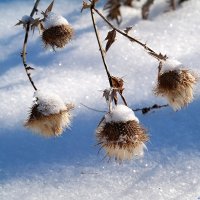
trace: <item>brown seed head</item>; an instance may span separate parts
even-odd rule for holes
[[[42,34],[42,39],[45,46],[46,47],[51,46],[53,49],[58,48],[63,48],[72,38],[74,32],[72,27],[70,25],[64,24],[62,25],[54,26],[50,28],[44,30]]]
[[[38,105],[34,105],[31,110],[30,113],[29,117],[24,126],[33,130],[33,131],[38,133],[42,135],[43,136],[48,137],[57,136],[61,135],[64,129],[64,128],[69,127],[71,119],[71,115],[69,111],[72,109],[72,104],[67,104],[65,110],[61,110],[60,112],[55,114],[45,115],[37,109]]]
[[[131,159],[135,156],[141,156],[143,153],[144,143],[148,141],[148,136],[146,133],[145,128],[141,127],[139,123],[135,121],[119,122],[114,122],[106,123],[104,118],[99,125],[96,131],[96,135],[98,143],[99,144],[104,148],[108,157],[113,157],[117,160],[122,160]]]
[[[164,96],[168,99],[169,103],[173,108],[175,110],[177,110],[185,106],[193,100],[193,88],[197,81],[197,77],[196,75],[191,73],[189,70],[183,70],[185,69],[181,70],[173,70],[166,72],[163,73],[158,76],[158,80],[156,88],[154,89],[154,93],[158,96]]]

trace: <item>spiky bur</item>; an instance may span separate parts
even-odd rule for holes
[[[47,16],[45,18],[42,25],[43,25],[42,39],[45,46],[46,47],[51,46],[53,49],[58,48],[62,48],[72,39],[74,31],[72,27],[65,18],[52,12],[49,12]]]
[[[65,128],[69,128],[70,122],[72,117],[70,111],[74,108],[74,104],[65,104],[60,97],[54,94],[49,94],[43,93],[40,91],[36,91],[34,96],[34,100],[32,108],[31,108],[29,116],[24,126],[41,135],[47,137],[57,136],[61,135],[63,131]]]
[[[145,146],[145,142],[149,139],[144,128],[139,124],[139,120],[131,109],[124,105],[117,105],[111,112],[106,114],[101,121],[96,130],[96,135],[98,143],[106,152],[106,155],[111,158],[114,157],[118,161],[129,160],[135,157],[139,157],[143,155]]]
[[[196,74],[187,69],[185,69],[181,63],[175,60],[169,59],[165,60],[167,61],[162,61],[160,64],[160,71],[158,77],[157,85],[154,91],[157,96],[161,96],[166,97],[169,104],[175,111],[180,109],[183,107],[188,105],[193,99],[193,91],[198,78]]]

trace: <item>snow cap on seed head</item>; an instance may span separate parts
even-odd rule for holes
[[[48,29],[52,27],[63,25],[69,25],[68,21],[66,20],[68,19],[66,19],[60,15],[56,14],[52,12],[49,12],[47,16],[47,18],[46,16],[43,24],[43,25],[45,29]]]
[[[105,115],[105,119],[107,123],[110,122],[125,122],[133,120],[139,123],[139,121],[137,117],[135,115],[133,111],[133,110],[128,107],[124,105],[119,105],[115,106],[111,113],[108,113]]]
[[[161,72],[162,73],[168,72],[174,70],[180,70],[183,66],[183,64],[177,60],[173,59],[169,59],[169,57],[167,60],[163,61],[161,61],[162,65]]]
[[[47,12],[45,15],[42,25],[43,26],[42,39],[45,46],[46,47],[51,46],[55,51],[55,47],[58,48],[62,48],[72,39],[74,31],[70,24],[68,22],[65,18],[52,12]]]
[[[47,115],[59,113],[61,110],[65,110],[66,106],[62,99],[56,94],[49,93],[45,93],[41,91],[36,91],[34,94],[34,103],[37,104],[38,108],[37,106],[38,111],[40,111],[43,115]]]
[[[98,126],[96,130],[96,135],[98,143],[106,152],[106,156],[110,157],[114,157],[117,161],[128,160],[142,156],[143,156],[145,147],[146,148],[145,144],[148,140],[148,136],[145,129],[139,124],[139,120],[131,109],[124,105],[116,105],[113,109],[105,115]]]
[[[193,72],[190,70],[185,68],[179,61],[171,59],[167,59],[160,62],[158,74],[158,79],[157,84],[154,90],[154,93],[158,96],[162,96],[166,98],[169,104],[175,111],[179,110],[183,107],[188,105],[193,99],[193,93],[194,87],[198,80],[198,76]]]
[[[36,91],[34,95],[34,101],[27,120],[24,125],[26,127],[43,136],[48,137],[57,136],[61,135],[65,128],[69,128],[71,120],[71,115],[70,111],[74,108],[74,104],[65,104],[62,100],[58,95],[48,93],[40,91]]]

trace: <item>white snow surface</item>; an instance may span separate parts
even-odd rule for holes
[[[137,121],[139,124],[139,121],[137,117],[135,115],[133,111],[133,110],[126,106],[121,104],[117,104],[119,105],[115,106],[111,112],[106,114],[105,116],[105,120],[107,123],[114,122],[122,122],[133,121]]]
[[[44,28],[46,29],[57,26],[63,25],[67,25],[69,24],[67,20],[68,19],[66,19],[62,16],[52,12],[49,12],[47,17],[45,19],[44,24]]]
[[[34,35],[30,34],[27,50],[27,63],[36,70],[32,71],[32,77],[37,87],[42,91],[58,94],[64,102],[74,102],[76,106],[74,119],[70,130],[66,130],[60,138],[46,139],[32,133],[22,126],[32,101],[33,90],[26,76],[21,60],[20,54],[24,38],[24,31],[21,26],[13,26],[25,14],[29,14],[33,5],[33,1],[16,1],[0,1],[0,118],[0,200],[64,200],[68,199],[77,200],[133,200],[198,200],[200,196],[200,116],[200,87],[198,83],[195,93],[195,99],[188,107],[176,112],[169,108],[158,109],[143,116],[140,112],[135,113],[142,124],[147,130],[150,137],[150,142],[146,144],[148,151],[144,153],[144,157],[140,159],[118,164],[113,161],[102,160],[105,156],[103,152],[98,153],[99,147],[95,146],[96,141],[94,132],[104,113],[91,111],[79,105],[81,103],[106,112],[106,103],[102,97],[102,89],[109,87],[109,85],[99,52],[89,12],[85,9],[81,15],[80,11],[83,1],[69,1],[57,0],[54,5],[53,12],[60,13],[69,20],[76,32],[74,40],[64,49],[55,53],[44,49],[39,35],[36,30]],[[150,20],[142,21],[140,15],[140,11],[129,8],[122,8],[124,22],[119,27],[123,29],[128,26],[134,25],[133,30],[129,33],[144,42],[156,51],[178,60],[192,70],[199,72],[200,54],[200,0],[188,0],[174,12],[165,12],[167,4],[163,4],[163,0],[156,0],[151,9]],[[166,104],[165,99],[154,97],[152,90],[156,83],[158,62],[153,58],[146,54],[142,48],[117,34],[117,39],[107,53],[106,58],[109,69],[113,76],[124,77],[125,85],[124,95],[130,108],[138,108],[160,104]],[[110,29],[97,16],[97,22],[102,42]],[[43,0],[40,7],[40,11],[47,8],[49,1]],[[104,12],[100,6],[99,9]]]
[[[166,61],[162,61],[162,65],[161,72],[162,73],[168,72],[172,70],[180,70],[183,66],[183,64],[177,60],[168,58]]]
[[[61,98],[56,94],[48,92],[49,93],[42,91],[39,90],[34,93],[34,103],[38,105],[37,109],[44,115],[49,116],[47,115],[53,114],[57,114],[61,111],[65,110],[66,108],[65,104]]]

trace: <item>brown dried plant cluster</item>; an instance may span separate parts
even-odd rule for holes
[[[44,16],[41,18],[33,18],[34,14],[39,11],[37,8],[40,0],[36,0],[30,16],[24,16],[16,25],[22,25],[25,30],[25,36],[21,55],[23,64],[27,75],[35,91],[35,98],[38,99],[34,102],[29,114],[28,118],[24,126],[43,136],[48,137],[58,136],[61,135],[65,128],[69,128],[70,123],[71,119],[71,114],[70,112],[73,108],[72,104],[65,104],[58,96],[54,95],[47,98],[41,95],[41,90],[38,94],[38,90],[31,76],[31,71],[35,69],[31,67],[26,63],[27,52],[26,52],[28,40],[30,29],[34,31],[36,27],[40,30],[41,37],[45,47],[51,46],[55,51],[55,48],[63,48],[71,39],[73,35],[73,29],[65,18],[52,12],[54,1],[49,5],[45,11],[45,12],[40,13]]]
[[[65,108],[61,110],[57,113],[51,114],[46,115],[38,109],[38,105],[34,104],[36,105],[33,105],[30,111],[29,117],[26,122],[24,126],[32,130],[37,133],[41,134],[42,136],[49,137],[57,136],[61,135],[64,129],[69,127],[71,120],[71,115],[70,111],[75,107],[71,104],[66,104]]]
[[[133,111],[140,111],[144,114],[154,109],[158,109],[169,106],[156,104],[152,106],[134,110],[128,107],[128,104],[124,96],[124,80],[119,77],[113,76],[109,70],[105,55],[115,41],[118,33],[125,37],[131,42],[137,43],[151,56],[159,62],[157,84],[153,92],[158,96],[162,96],[166,98],[169,104],[174,110],[178,110],[185,106],[193,100],[193,91],[198,79],[196,74],[185,68],[182,64],[175,60],[170,59],[165,55],[157,52],[129,34],[132,27],[128,27],[124,30],[121,30],[110,23],[105,16],[96,9],[96,4],[99,0],[90,0],[89,3],[83,1],[82,11],[89,8],[93,26],[100,52],[103,64],[109,83],[109,88],[104,90],[103,94],[108,105],[108,110],[97,127],[96,134],[98,145],[105,150],[106,154],[109,158],[114,158],[118,161],[127,160],[144,155],[145,144],[150,138],[136,116]],[[45,95],[36,88],[31,76],[31,70],[34,70],[26,62],[26,51],[29,33],[30,29],[34,30],[37,27],[40,31],[43,43],[46,47],[51,46],[55,51],[55,48],[62,48],[72,39],[74,30],[65,18],[52,12],[54,0],[48,7],[45,12],[42,12],[43,18],[33,18],[34,14],[39,10],[37,8],[40,0],[36,0],[35,4],[30,16],[24,16],[16,25],[22,24],[25,29],[25,36],[23,45],[23,49],[21,54],[24,67],[30,82],[35,90],[35,99],[32,106],[27,120],[24,126],[46,137],[58,136],[61,135],[65,128],[69,128],[71,120],[71,110],[75,107],[71,104],[67,104],[59,97],[55,95]],[[116,19],[119,24],[121,15],[119,11],[121,4],[129,6],[133,6],[134,0],[109,0],[105,8],[113,12],[107,18]],[[95,19],[96,14],[112,29],[107,33],[105,48],[103,47]],[[147,0],[148,6],[154,1]],[[121,97],[123,105],[118,103]],[[178,2],[182,3],[183,1]]]
[[[108,11],[107,12],[107,19],[112,20],[116,20],[116,21],[118,25],[122,22],[122,18],[121,7],[126,6],[134,8],[135,7],[135,3],[141,1],[139,0],[107,0],[104,6],[104,10]],[[156,1],[152,0],[146,0],[143,4],[141,8],[141,13],[142,19],[148,19],[149,14],[150,12],[150,8],[154,3]],[[175,0],[163,0],[166,1],[169,6],[170,11],[171,10],[175,10],[177,6],[184,2],[189,0],[179,0],[178,2]]]
[[[138,44],[151,56],[159,62],[157,85],[154,90],[154,93],[158,96],[162,96],[166,98],[169,104],[174,110],[178,110],[190,103],[193,99],[193,93],[194,87],[197,82],[197,75],[189,70],[176,60],[170,59],[165,55],[156,52],[144,43],[129,35],[130,27],[128,27],[123,31],[111,24],[107,19],[95,6],[97,2],[94,0],[89,3],[83,2],[83,9],[90,9],[91,16],[94,29],[105,70],[110,84],[110,89],[106,89],[103,94],[108,104],[108,111],[101,121],[96,130],[96,134],[98,145],[105,150],[106,154],[109,158],[114,158],[119,161],[130,159],[142,155],[145,144],[149,139],[144,128],[140,125],[139,120],[135,116],[133,110],[129,108],[123,94],[124,88],[124,82],[122,78],[111,75],[106,62],[105,55],[115,41],[116,41],[117,33],[125,37],[130,41]],[[95,13],[112,29],[107,34],[105,40],[107,41],[104,50],[95,21]],[[167,105],[160,106],[155,104],[155,105],[151,107],[143,108],[141,112],[145,113],[153,109],[158,109],[162,107],[166,107]],[[122,99],[124,106],[118,104],[118,97],[119,95]],[[119,12],[116,11],[117,22],[119,22]],[[119,1],[107,1],[114,6],[111,2],[119,3]],[[119,9],[119,5],[114,8]],[[112,19],[111,14],[108,18]],[[142,109],[136,109],[137,111]]]
[[[71,39],[73,35],[73,28],[69,25],[63,24],[61,25],[49,28],[44,30],[42,35],[42,39],[45,45],[45,47],[51,46],[53,49],[58,48],[63,48]]]
[[[134,157],[142,156],[143,152],[144,145],[148,140],[149,139],[145,129],[136,121],[132,120],[133,121],[121,122],[114,122],[106,123],[105,117],[99,125],[96,131],[96,135],[98,144],[102,146],[101,147],[105,149],[106,153],[107,156],[111,158],[112,157],[119,161],[132,159]]]

